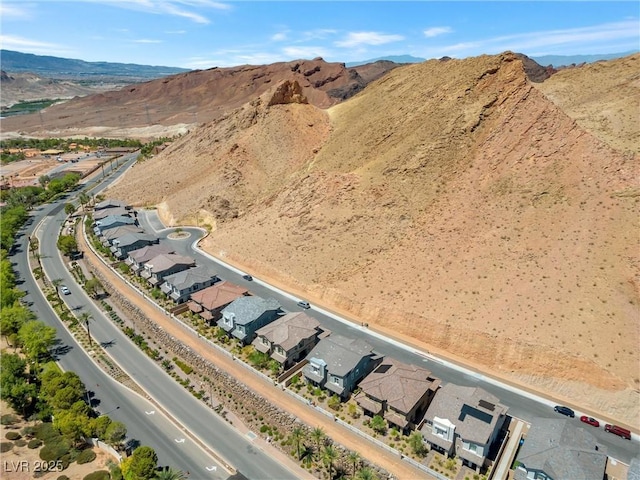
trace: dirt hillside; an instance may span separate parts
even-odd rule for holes
[[[311,300],[342,309],[370,324],[479,365],[516,382],[549,391],[639,427],[639,324],[638,201],[640,190],[635,126],[629,124],[634,102],[619,102],[616,91],[638,95],[637,84],[628,80],[638,73],[637,57],[592,67],[610,71],[602,110],[626,127],[610,130],[609,139],[596,124],[578,120],[598,102],[567,98],[572,84],[586,91],[605,85],[588,67],[574,69],[533,86],[518,55],[507,53],[462,60],[438,60],[397,68],[349,100],[325,110],[301,102],[268,106],[271,93],[190,133],[155,158],[137,166],[109,194],[139,205],[159,205],[168,223],[200,223],[214,228],[206,243],[209,252],[295,288]]]

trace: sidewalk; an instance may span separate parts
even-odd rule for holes
[[[187,332],[148,301],[144,300],[98,258],[86,244],[83,235],[78,235],[79,248],[86,254],[85,260],[91,262],[123,297],[136,306],[150,319],[160,326],[170,335],[191,347],[195,352],[214,364],[222,371],[241,381],[248,387],[277,407],[299,419],[311,427],[321,427],[329,437],[349,450],[356,451],[370,462],[386,470],[396,478],[405,479],[430,478],[426,473],[413,467],[388,451],[376,446],[355,434],[339,426],[333,421],[310,406],[302,404],[291,396],[260,377],[248,374],[247,370],[227,356],[208,346],[202,341],[195,341]],[[262,450],[267,451],[284,464],[295,464],[295,471],[301,475],[307,472],[289,457],[257,437],[254,441]]]

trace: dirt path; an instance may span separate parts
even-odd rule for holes
[[[190,346],[195,352],[216,365],[219,369],[240,380],[258,394],[267,399],[274,405],[296,417],[311,427],[320,426],[331,439],[349,449],[357,452],[364,458],[388,471],[397,479],[432,478],[424,472],[412,467],[397,456],[372,444],[355,434],[338,425],[312,407],[304,405],[262,378],[249,374],[246,369],[231,359],[199,341],[195,342],[183,329],[147,301],[141,301],[140,296],[93,254],[86,243],[83,236],[79,235],[79,248],[95,259],[93,264],[122,296],[135,305],[150,319],[154,321],[173,337]]]

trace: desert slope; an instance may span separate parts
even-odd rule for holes
[[[139,166],[109,193],[138,204],[162,204],[165,217],[172,223],[205,221],[215,228],[205,244],[210,252],[293,287],[311,299],[342,310],[381,329],[479,365],[509,379],[549,391],[601,411],[638,427],[638,301],[638,156],[615,150],[577,123],[528,80],[521,58],[508,53],[462,60],[432,61],[395,69],[350,100],[324,111],[306,104],[266,106],[264,99],[186,136],[156,158]],[[147,182],[163,171],[173,172],[160,182]]]

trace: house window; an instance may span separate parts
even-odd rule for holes
[[[237,326],[237,329],[239,333],[244,334],[245,334],[245,327],[246,326],[241,325]]]
[[[318,375],[320,374],[320,370],[319,366],[315,364],[311,364],[311,369],[313,373]]]
[[[468,442],[470,443],[464,445],[464,448],[469,451],[473,453],[478,454],[478,452],[480,448],[478,445],[472,442]]]
[[[284,349],[280,346],[276,346],[275,349],[278,354],[284,355],[285,353]]]
[[[265,336],[261,337],[261,342],[263,345],[270,346],[270,344],[269,340],[265,337],[263,337]]]
[[[433,434],[441,437],[446,438],[448,437],[448,430],[446,429],[444,429],[436,425],[434,425],[433,430]]]
[[[340,382],[339,377],[335,375],[331,375],[331,383],[338,385],[340,384]]]

